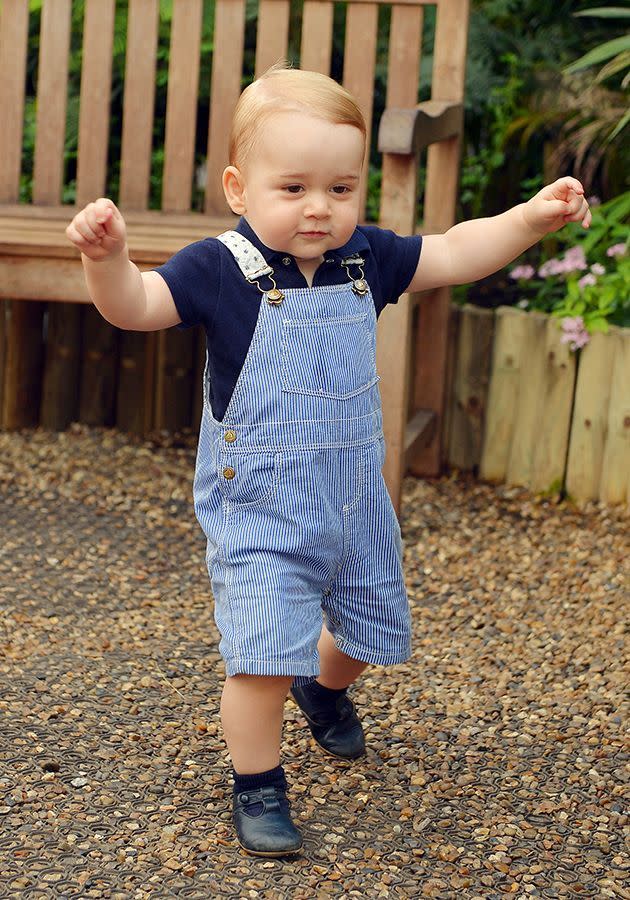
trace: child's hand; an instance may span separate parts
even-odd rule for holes
[[[588,203],[584,196],[584,189],[582,185],[577,179],[570,177],[564,177],[546,186],[524,205],[523,214],[527,224],[535,231],[541,235],[556,231],[569,222],[580,221],[584,228],[589,228],[591,221],[591,214]]]
[[[123,217],[113,202],[106,198],[101,198],[96,201],[87,205],[83,210],[76,215],[66,230],[66,236],[85,256],[94,261],[99,261],[116,256],[123,251],[126,246],[126,227]]]

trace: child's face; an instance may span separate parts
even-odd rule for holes
[[[313,272],[322,260],[325,251],[338,248],[348,241],[357,225],[359,213],[359,185],[364,153],[364,140],[360,130],[350,125],[333,124],[306,113],[284,110],[274,115],[268,120],[240,171],[242,183],[242,211],[249,223],[264,244],[272,249],[293,255],[303,272]]]

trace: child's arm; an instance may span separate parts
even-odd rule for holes
[[[579,221],[588,229],[591,219],[591,213],[580,182],[570,177],[565,177],[544,188],[530,200],[494,217],[477,219],[459,223],[443,234],[425,236],[417,269],[407,292],[421,291],[447,285],[468,283],[482,278],[505,266],[548,233],[555,231],[572,221]]]
[[[129,259],[125,221],[111,199],[100,198],[76,215],[66,230],[67,237],[81,251],[84,271],[90,297],[105,319],[119,328],[141,331],[159,330],[178,324],[180,320],[171,292],[163,278],[156,272],[142,273]]]

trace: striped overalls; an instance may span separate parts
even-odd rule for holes
[[[317,649],[323,618],[340,651],[360,661],[384,666],[402,662],[410,656],[410,616],[402,569],[400,529],[381,472],[385,452],[375,359],[376,317],[373,299],[365,280],[352,280],[351,269],[363,260],[341,260],[349,275],[348,284],[278,291],[271,268],[256,248],[243,236],[230,231],[219,237],[234,256],[244,278],[259,285],[262,295],[259,314],[250,347],[222,423],[212,417],[206,381],[194,486],[195,511],[207,538],[206,560],[215,601],[215,614],[227,674],[293,675],[299,684],[320,674]]]

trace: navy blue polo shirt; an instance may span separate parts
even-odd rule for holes
[[[206,333],[210,382],[209,389],[213,415],[220,422],[223,418],[247,354],[256,325],[262,295],[257,286],[246,281],[230,251],[215,238],[206,238],[184,248],[163,265],[155,269],[164,279],[172,294],[183,328],[201,324]],[[418,264],[422,240],[420,236],[401,237],[390,231],[373,226],[359,226],[345,246],[327,252],[313,279],[314,287],[348,283],[348,274],[339,261],[355,252],[365,259],[364,272],[374,300],[377,317],[388,303],[395,303],[410,283]],[[308,284],[293,258],[285,253],[272,250],[263,245],[246,220],[242,217],[235,230],[256,246],[274,270],[274,278],[279,288],[307,288]]]

